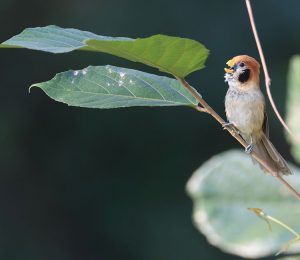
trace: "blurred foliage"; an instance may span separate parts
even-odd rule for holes
[[[202,165],[193,175],[187,184],[187,191],[192,198],[194,203],[194,209],[193,218],[198,229],[205,234],[210,243],[221,248],[224,251],[244,257],[254,258],[263,257],[278,252],[283,245],[292,238],[291,234],[281,227],[276,226],[272,226],[272,233],[268,228],[265,222],[259,220],[254,215],[250,214],[247,208],[261,207],[271,215],[277,217],[296,230],[300,230],[300,225],[298,217],[300,213],[299,201],[294,199],[282,184],[268,174],[264,174],[258,165],[254,165],[250,157],[242,151],[232,150],[220,154],[213,157]],[[297,167],[291,167],[295,175],[288,179],[299,191],[300,183],[300,169]],[[298,244],[298,252],[300,252],[300,248]]]
[[[92,65],[112,64],[121,67],[129,67],[153,73],[154,71],[142,65],[118,59],[105,54],[83,53],[64,54],[59,56],[21,50],[2,50],[1,51],[0,153],[1,212],[0,216],[1,240],[0,259],[138,259],[233,259],[238,258],[224,253],[208,244],[205,238],[196,231],[190,220],[191,203],[184,191],[184,184],[194,169],[213,155],[238,144],[217,126],[211,118],[184,108],[146,108],[115,110],[100,110],[69,108],[51,101],[39,91],[34,91],[28,96],[28,86],[35,82],[46,81],[58,72],[70,69],[80,69]],[[223,81],[223,67],[228,58],[243,53],[258,57],[243,1],[183,1],[93,0],[55,0],[46,2],[34,0],[0,0],[1,43],[26,28],[51,24],[91,31],[101,35],[122,36],[137,38],[161,33],[195,39],[205,44],[211,51],[205,70],[190,76],[189,80],[218,112],[224,111],[223,101],[227,89]],[[281,112],[285,109],[286,77],[289,57],[299,52],[300,41],[299,12],[300,4],[299,0],[281,1],[266,0],[252,2],[262,42],[265,49],[272,81],[272,92]],[[289,148],[282,137],[282,128],[270,112],[271,137],[275,145],[285,158],[290,159]],[[257,187],[252,186],[254,194]]]
[[[288,95],[286,104],[287,112],[287,123],[291,129],[296,135],[299,141],[300,139],[300,55],[291,58],[289,67],[288,76]],[[300,144],[293,140],[287,133],[287,137],[291,146],[291,152],[297,162],[300,163]]]
[[[276,253],[276,257],[277,256],[283,253],[287,253],[287,251],[291,249],[292,246],[295,247],[296,253],[297,251],[299,255],[300,250],[300,246],[299,248],[298,244],[300,241],[300,234],[292,228],[283,222],[267,214],[262,210],[264,209],[256,208],[248,208],[249,210],[253,212],[259,217],[265,221],[266,221],[271,232],[272,228],[271,221],[274,225],[275,222],[275,224],[280,226],[289,232],[294,236],[294,238],[290,240],[283,245],[282,245],[280,250]]]

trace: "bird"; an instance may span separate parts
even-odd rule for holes
[[[292,172],[284,159],[276,149],[269,138],[269,132],[268,119],[265,107],[265,99],[260,87],[260,65],[254,58],[247,55],[238,55],[229,60],[226,64],[229,67],[225,68],[225,82],[227,82],[229,87],[225,97],[225,108],[226,116],[228,121],[223,124],[223,128],[234,128],[242,137],[246,141],[248,145],[244,150],[251,155],[253,151],[271,167],[267,170],[261,163],[260,166],[265,172],[270,172],[270,169],[272,170],[271,174],[278,176],[279,175],[290,175]],[[252,158],[254,162],[256,161]]]

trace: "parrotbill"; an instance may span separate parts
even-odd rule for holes
[[[292,174],[286,162],[274,146],[269,139],[269,132],[268,119],[265,108],[265,99],[263,93],[261,92],[259,79],[260,73],[260,65],[255,59],[247,55],[239,55],[231,59],[227,62],[228,68],[225,68],[225,80],[229,86],[225,99],[225,109],[228,123],[224,124],[224,127],[234,127],[248,144],[245,150],[249,153],[255,152],[258,156],[266,162],[272,170],[272,174],[285,175]],[[260,165],[263,170],[269,172],[263,165]]]

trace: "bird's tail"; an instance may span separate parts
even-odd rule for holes
[[[264,133],[261,138],[255,143],[254,144],[254,150],[263,160],[267,162],[274,172],[275,173],[279,174],[288,175],[292,174],[292,173],[283,157],[282,157],[268,138]],[[268,172],[267,168],[266,170],[262,165],[260,165],[263,170]]]

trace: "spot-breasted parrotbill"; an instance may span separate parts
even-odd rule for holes
[[[246,152],[250,153],[254,150],[262,160],[268,163],[272,170],[272,174],[282,174],[287,175],[292,173],[286,162],[276,149],[269,139],[269,129],[267,116],[265,108],[265,99],[260,89],[259,75],[260,73],[260,64],[253,58],[246,55],[240,55],[231,59],[226,63],[229,68],[225,68],[225,80],[229,86],[225,99],[225,109],[228,122],[225,126],[234,126],[249,145],[246,149]],[[261,168],[266,171],[266,170],[261,164]]]

